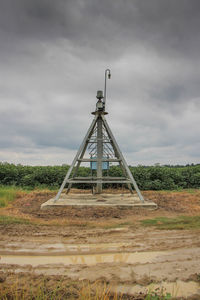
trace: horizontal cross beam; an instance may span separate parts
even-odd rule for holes
[[[96,183],[94,184],[99,183],[131,183],[131,181],[129,180],[123,180],[119,181],[118,179],[118,181],[108,180],[70,180],[70,179],[66,182],[69,183],[74,183],[72,184],[77,183]]]
[[[83,159],[78,159],[78,161],[85,162],[96,162],[99,160],[96,158],[91,158],[93,159],[87,158]],[[105,162],[119,162],[122,160],[120,159],[112,159],[102,158],[102,161]]]
[[[130,180],[125,177],[111,177],[107,176],[105,177],[75,177],[68,179],[71,180],[96,180],[98,179],[107,181],[105,180]]]

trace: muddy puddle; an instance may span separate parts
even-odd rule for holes
[[[72,251],[82,249],[82,252],[61,255],[49,253],[47,255],[40,252],[34,255],[22,254],[17,252],[16,255],[0,255],[0,268],[6,272],[11,270],[17,274],[28,273],[40,275],[44,274],[49,276],[54,275],[65,275],[74,280],[82,280],[86,279],[93,282],[99,280],[99,278],[105,278],[108,282],[112,280],[114,275],[115,281],[112,287],[113,292],[133,295],[156,291],[164,294],[169,293],[174,297],[187,297],[196,294],[200,296],[200,287],[199,282],[195,282],[194,275],[199,274],[200,248],[191,248],[163,251],[135,252],[121,252],[113,253],[109,252],[101,253],[83,253],[83,249],[88,250],[88,245],[78,244],[80,245],[68,245]],[[54,249],[60,248],[61,244],[54,244]],[[102,244],[103,249],[109,244]],[[95,244],[89,247],[95,249]],[[152,279],[155,283],[149,285]],[[116,246],[113,242],[112,248]]]
[[[34,267],[41,265],[53,264],[74,265],[81,264],[85,264],[89,266],[94,265],[101,263],[130,263],[128,264],[154,262],[152,261],[160,256],[158,255],[163,255],[163,252],[137,252],[133,253],[111,253],[99,254],[63,255],[55,256],[57,255],[44,255],[46,256],[38,255],[1,255],[0,264],[7,264],[26,265],[30,265]]]
[[[10,255],[10,254],[29,255],[36,255],[43,254],[41,255],[61,254],[66,254],[87,253],[118,252],[122,250],[127,247],[131,246],[131,243],[115,243],[83,244],[75,244],[57,243],[49,244],[51,243],[38,244],[36,245],[32,243],[23,243],[23,249],[21,243],[15,242],[11,242],[13,243],[7,243],[6,248],[1,248],[0,246],[0,253],[2,254],[6,254]]]
[[[156,291],[158,293],[159,293],[163,294],[170,293],[172,297],[188,297],[192,295],[196,294],[200,296],[200,287],[199,283],[192,281],[185,282],[180,280],[175,281],[177,282],[162,282],[158,284],[151,284],[146,286],[136,285],[131,285],[133,286],[127,285],[119,285],[116,287],[111,289],[115,292],[121,293],[125,293],[131,295]]]

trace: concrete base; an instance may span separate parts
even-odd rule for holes
[[[41,209],[46,209],[54,207],[66,206],[77,207],[100,206],[109,207],[113,206],[122,207],[128,207],[132,208],[136,207],[140,207],[152,209],[156,209],[158,205],[151,201],[147,201],[141,202],[137,194],[94,194],[96,195],[90,194],[68,194],[62,193],[60,198],[58,201],[54,202],[54,198],[52,198],[47,201],[41,205]]]

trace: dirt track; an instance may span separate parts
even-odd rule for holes
[[[200,247],[200,230],[158,230],[153,227],[143,228],[139,221],[145,218],[151,218],[162,216],[175,217],[181,215],[200,215],[200,190],[193,194],[186,192],[167,193],[150,191],[143,194],[159,205],[159,209],[155,211],[150,211],[143,209],[132,209],[106,208],[102,207],[77,209],[68,207],[41,211],[39,206],[54,194],[49,192],[34,192],[27,195],[19,195],[13,205],[5,209],[1,209],[1,214],[22,217],[30,220],[34,224],[0,225],[0,251],[1,255],[0,266],[2,272],[0,276],[1,288],[14,283],[18,275],[20,282],[25,282],[24,273],[28,274],[30,281],[35,282],[42,276],[55,283],[62,278],[66,284],[73,286],[71,281],[75,280],[73,297],[77,297],[77,291],[80,287],[79,280],[88,280],[93,283],[97,281],[106,282],[114,288],[121,289],[132,294],[130,287],[139,285],[138,289],[152,282],[172,282],[181,281],[180,286],[184,284],[185,294],[179,291],[179,296],[187,296],[186,289],[190,290],[192,294],[198,293],[195,299],[200,299],[200,292],[195,284],[199,285]],[[49,263],[43,263],[42,257],[49,257]],[[20,256],[18,263],[13,263],[12,258],[16,260],[16,255]],[[32,261],[37,254],[38,260],[35,265]],[[25,262],[29,255],[29,267]],[[132,299],[142,299],[142,295],[136,297]],[[63,263],[58,261],[62,255]],[[10,262],[5,263],[8,258]],[[130,295],[126,297],[131,299]]]

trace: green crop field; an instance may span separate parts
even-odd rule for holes
[[[185,189],[200,188],[200,164],[195,165],[179,166],[162,166],[158,165],[154,166],[140,166],[134,167],[130,166],[130,169],[138,185],[141,190],[170,190]],[[56,166],[29,166],[17,165],[6,163],[0,163],[0,185],[11,185],[30,188],[41,187],[47,187],[50,189],[55,189],[59,187],[63,180],[69,167],[68,165]],[[122,172],[120,168],[116,166],[111,166],[108,175],[118,177],[122,176]],[[80,167],[78,175],[84,177],[90,176],[91,168],[84,167]],[[76,188],[90,188],[90,186],[85,184],[78,184]],[[107,187],[117,187],[120,185],[114,184],[107,184]]]

